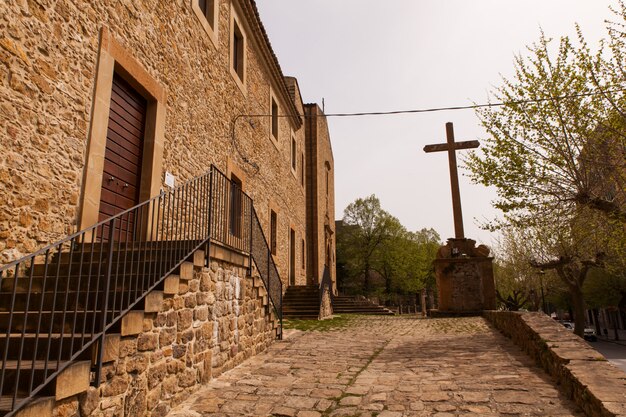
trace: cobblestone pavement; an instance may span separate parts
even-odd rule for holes
[[[250,359],[238,367],[216,378],[171,412],[168,417],[227,416],[283,416],[306,417],[337,416],[398,417],[421,416],[487,416],[508,415],[531,416],[582,416],[573,403],[560,396],[547,375],[539,368],[516,346],[481,318],[425,319],[398,317],[361,317],[353,319],[347,328],[324,332],[298,332],[284,341],[275,343],[268,351]]]

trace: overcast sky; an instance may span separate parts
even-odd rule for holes
[[[577,22],[592,45],[605,34],[605,20],[613,17],[608,7],[617,1],[596,0],[256,0],[261,17],[285,75],[296,76],[305,102],[325,102],[325,113],[380,111],[456,106],[485,102],[489,91],[500,84],[501,76],[511,77],[515,54],[526,54],[525,46],[537,41],[541,27],[549,37],[575,36],[574,26]],[[457,141],[485,138],[485,134],[472,110],[422,114],[349,118],[328,118],[335,161],[336,219],[342,218],[345,207],[357,198],[376,193],[385,209],[398,218],[410,231],[430,226],[438,231],[444,240],[454,235],[447,157],[446,153],[424,154],[423,145],[445,141],[445,122],[453,122]],[[482,219],[490,219],[499,214],[490,206],[496,192],[461,177],[461,196],[466,236],[492,246],[492,234],[479,228]]]

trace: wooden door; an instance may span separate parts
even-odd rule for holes
[[[113,81],[107,136],[99,215],[99,222],[104,220],[138,204],[142,162],[147,102],[137,91],[116,74]],[[124,240],[133,239],[135,224],[135,216],[131,214],[121,218],[117,223],[116,232],[117,239]]]

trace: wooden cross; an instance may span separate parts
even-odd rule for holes
[[[464,239],[464,233],[461,206],[460,193],[456,160],[456,150],[475,148],[479,147],[479,143],[477,140],[461,142],[455,142],[454,138],[453,123],[449,122],[446,125],[447,143],[427,145],[422,149],[428,153],[432,152],[447,151],[449,160],[450,178],[452,194],[453,209],[455,232],[455,239]]]

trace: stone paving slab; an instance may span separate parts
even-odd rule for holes
[[[534,364],[521,350],[480,317],[465,318],[418,319],[403,317],[359,317],[352,320],[347,328],[325,332],[299,332],[271,346],[268,351],[253,358],[213,380],[170,413],[169,417],[232,416],[346,417],[493,416],[583,416],[575,404],[561,396],[545,372]]]

